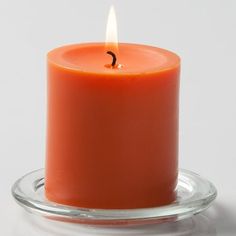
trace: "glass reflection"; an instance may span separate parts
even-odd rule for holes
[[[49,220],[23,212],[22,211],[20,216],[12,235],[17,236],[23,236],[27,235],[36,236],[83,236],[88,236],[124,235],[124,236],[131,235],[146,235],[144,236],[152,235],[175,236],[200,235],[211,236],[216,235],[216,231],[213,224],[207,216],[203,215],[198,215],[182,221],[169,223],[150,225],[143,226],[121,227],[99,227],[67,223]]]

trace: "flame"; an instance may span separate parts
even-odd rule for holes
[[[115,10],[114,6],[111,6],[109,12],[107,23],[106,32],[106,47],[110,49],[113,49],[118,50],[118,41],[117,24]]]

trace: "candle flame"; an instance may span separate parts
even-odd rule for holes
[[[115,10],[114,6],[111,6],[109,12],[107,23],[106,32],[106,47],[110,49],[113,49],[118,50],[118,41],[117,24]]]

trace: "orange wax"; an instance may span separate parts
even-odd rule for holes
[[[158,206],[170,203],[175,200],[175,190],[178,172],[178,103],[180,60],[176,54],[166,50],[150,46],[120,43],[116,52],[117,62],[123,66],[110,67],[112,57],[106,53],[107,47],[102,43],[89,43],[65,46],[52,50],[48,55],[48,115],[46,168],[45,185],[46,197],[51,201],[63,204],[81,207],[112,209],[126,209]]]

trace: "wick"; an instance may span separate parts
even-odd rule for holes
[[[107,55],[108,54],[112,56],[112,61],[111,66],[114,67],[116,63],[116,61],[117,59],[115,54],[111,51],[107,51]]]

